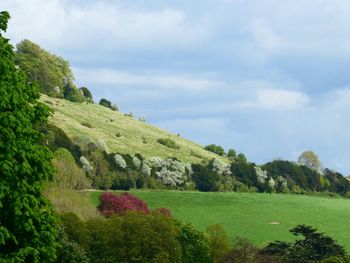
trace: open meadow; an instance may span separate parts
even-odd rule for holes
[[[290,240],[295,238],[287,231],[291,228],[299,224],[304,224],[311,225],[335,239],[350,251],[350,228],[349,224],[350,212],[350,200],[346,199],[326,198],[300,195],[280,194],[248,193],[218,193],[167,191],[131,191],[131,193],[141,198],[148,203],[150,208],[157,208],[164,207],[169,208],[175,218],[190,222],[203,231],[210,224],[219,224],[223,226],[232,239],[237,236],[248,238],[260,246],[266,245],[269,241],[278,240]],[[100,192],[91,192],[91,200],[96,207],[98,205]]]

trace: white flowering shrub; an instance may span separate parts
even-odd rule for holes
[[[142,164],[140,159],[138,157],[134,156],[132,160],[133,160],[133,163],[137,169],[140,169],[141,165]]]
[[[172,186],[182,185],[184,183],[183,176],[182,174],[177,171],[175,171],[167,170],[166,168],[162,168],[157,174],[158,179],[165,185]]]
[[[83,170],[84,170],[86,174],[91,174],[93,171],[93,169],[88,160],[83,156],[81,156],[80,159],[81,165],[82,163]]]
[[[269,178],[268,183],[268,187],[271,191],[272,190],[275,188],[275,184],[276,184],[273,178],[271,178],[273,177]]]
[[[258,166],[253,167],[255,168],[257,179],[258,183],[261,183],[259,184],[264,185],[266,182],[268,178],[267,173],[267,171],[262,170],[262,168]]]
[[[282,192],[286,191],[287,189],[288,191],[288,185],[287,181],[284,177],[280,176],[279,175],[276,179],[277,185],[278,190]]]
[[[221,176],[221,175],[225,175],[226,176],[231,175],[230,166],[230,164],[228,164],[216,158],[212,160],[211,170],[215,173]]]
[[[122,155],[116,154],[114,156],[115,163],[116,163],[118,167],[125,169],[126,169],[127,165],[125,160],[124,159]]]
[[[151,176],[152,168],[148,165],[145,163],[143,163],[141,167],[141,172],[145,175],[149,176],[147,177]]]
[[[167,158],[163,160],[162,161],[158,167],[158,172],[156,172],[158,179],[165,185],[171,186],[175,186],[182,185],[186,180],[187,178],[186,165],[174,159],[170,158]]]
[[[151,158],[144,160],[144,164],[145,164],[151,168],[157,168],[161,166],[162,160],[161,158],[157,157],[151,157]]]
[[[184,165],[186,170],[187,176],[192,176],[193,175],[192,164],[190,163],[185,163]]]

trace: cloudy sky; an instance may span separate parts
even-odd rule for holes
[[[318,154],[324,166],[341,171],[346,175],[350,174],[350,8],[350,0],[203,0],[199,1],[139,0],[120,1],[116,0],[83,1],[55,0],[13,0],[0,2],[0,9],[10,11],[12,17],[7,35],[14,44],[25,38],[32,40],[44,48],[69,60],[73,68],[78,86],[87,86],[93,93],[96,101],[104,96],[117,103],[123,112],[133,112],[135,116],[146,115],[149,122],[204,145],[214,143],[245,153],[250,160],[259,164],[276,158],[296,160],[303,150],[312,150]]]

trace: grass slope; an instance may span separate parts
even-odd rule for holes
[[[49,106],[54,109],[54,115],[50,118],[50,122],[64,130],[68,136],[74,140],[79,141],[78,138],[83,136],[93,138],[95,141],[102,140],[107,144],[109,151],[134,154],[139,153],[146,157],[175,157],[184,162],[200,163],[203,160],[208,160],[214,158],[218,158],[218,156],[203,149],[203,147],[179,136],[171,134],[164,130],[127,116],[119,112],[113,111],[105,107],[96,104],[76,103],[61,99],[52,98],[42,94],[41,101],[46,103]],[[178,149],[172,149],[158,143],[158,138],[171,138],[180,148]],[[82,125],[84,123],[90,124],[92,128]],[[121,134],[121,138],[116,136],[117,132]]]
[[[238,236],[248,238],[258,245],[266,245],[269,241],[278,240],[292,240],[295,238],[287,231],[291,228],[299,224],[306,224],[311,225],[335,239],[350,251],[350,228],[348,224],[350,216],[350,200],[344,199],[332,199],[299,195],[279,194],[244,193],[215,193],[193,192],[167,191],[134,191],[131,193],[146,201],[151,208],[165,207],[171,209],[172,213],[174,217],[192,223],[199,228],[203,230],[210,224],[219,224],[223,226],[231,238]],[[93,192],[91,195],[91,201],[96,206],[98,205],[100,192]]]

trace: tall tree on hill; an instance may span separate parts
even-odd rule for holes
[[[77,102],[81,102],[84,98],[81,92],[77,88],[74,83],[74,76],[68,61],[59,56],[57,56],[43,49],[38,45],[26,39],[16,45],[16,52],[14,58],[15,64],[19,66],[21,70],[25,73],[29,81],[39,83],[40,91],[43,93],[53,97],[64,97],[69,100]]]
[[[0,258],[0,262],[50,262],[54,260],[55,256],[57,232],[56,227],[56,218],[52,208],[42,196],[44,181],[50,179],[52,174],[51,159],[51,152],[46,148],[38,144],[41,134],[34,129],[34,125],[39,125],[46,122],[49,114],[49,109],[37,100],[40,94],[37,86],[28,83],[25,76],[13,63],[14,53],[13,48],[2,34],[7,28],[7,23],[10,16],[7,12],[0,12],[0,136]]]
[[[308,167],[309,168],[314,170],[321,174],[325,173],[324,172],[322,165],[317,155],[312,151],[304,151],[300,156],[298,159],[298,162]]]

